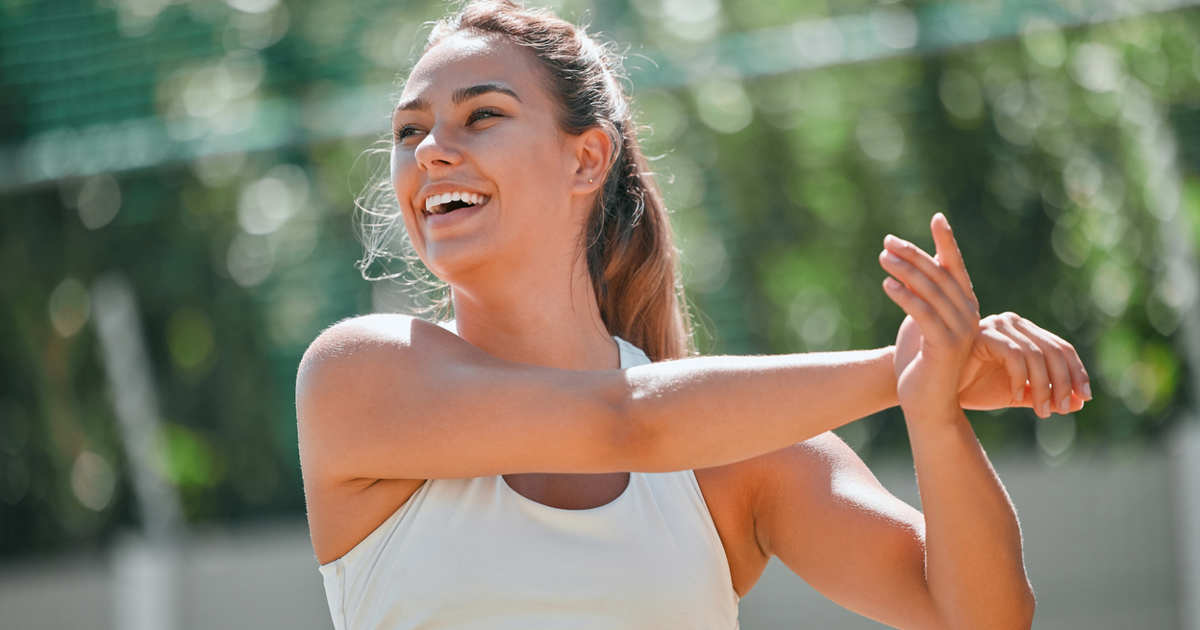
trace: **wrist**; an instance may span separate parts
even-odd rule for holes
[[[906,424],[910,426],[915,424],[922,426],[948,425],[967,420],[964,413],[956,398],[952,400],[944,398],[938,401],[923,401],[919,403],[900,404],[902,409]]]

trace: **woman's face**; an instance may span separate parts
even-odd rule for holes
[[[409,76],[393,118],[392,181],[410,238],[419,256],[437,276],[453,285],[479,269],[504,273],[534,270],[561,262],[577,248],[582,215],[571,210],[578,162],[574,157],[573,137],[559,131],[556,107],[543,85],[543,74],[529,53],[501,39],[459,33],[449,36],[424,54]],[[463,200],[483,202],[439,215],[426,212],[427,197],[459,191],[470,194]]]

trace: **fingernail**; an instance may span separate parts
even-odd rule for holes
[[[1022,388],[1017,391],[1015,398],[1016,402],[1021,403],[1023,402],[1023,398],[1024,394],[1023,388]]]
[[[1092,392],[1090,387],[1090,383],[1084,383],[1082,387],[1082,391],[1084,395],[1087,399],[1091,399],[1093,397]]]
[[[1069,408],[1069,397],[1065,397],[1059,401],[1059,409],[1061,413],[1069,413],[1070,409]]]
[[[1040,415],[1045,416],[1049,416],[1050,412],[1050,405],[1049,400],[1041,404],[1040,411]]]

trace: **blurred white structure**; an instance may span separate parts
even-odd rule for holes
[[[141,528],[139,536],[129,536],[118,545],[112,562],[111,577],[114,588],[114,626],[123,630],[173,630],[177,629],[178,589],[178,545],[183,529],[183,518],[177,491],[156,464],[160,412],[157,391],[144,343],[135,292],[127,278],[119,272],[108,272],[95,281],[92,290],[97,335],[123,444],[129,462]]]

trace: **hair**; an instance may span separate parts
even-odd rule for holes
[[[544,9],[527,8],[510,0],[472,0],[455,13],[436,22],[428,37],[423,54],[449,36],[460,32],[502,38],[529,51],[544,71],[547,90],[559,105],[559,127],[572,136],[598,126],[610,136],[614,151],[600,191],[586,221],[580,245],[586,255],[587,269],[606,329],[643,349],[653,362],[696,354],[668,213],[658,187],[640,147],[628,97],[618,81],[624,78],[620,55],[595,41],[586,31]],[[376,257],[396,258],[383,245],[389,233],[402,226],[398,212],[373,212],[370,207],[384,201],[395,203],[390,178],[384,177],[370,186],[357,205],[368,215],[383,219],[379,223],[364,223],[366,254],[357,264],[367,279],[366,269]],[[444,285],[418,272],[410,275],[409,287],[424,285],[443,294],[426,310],[446,312],[449,298]],[[400,256],[410,263],[416,259],[409,240],[403,239],[408,255]]]

